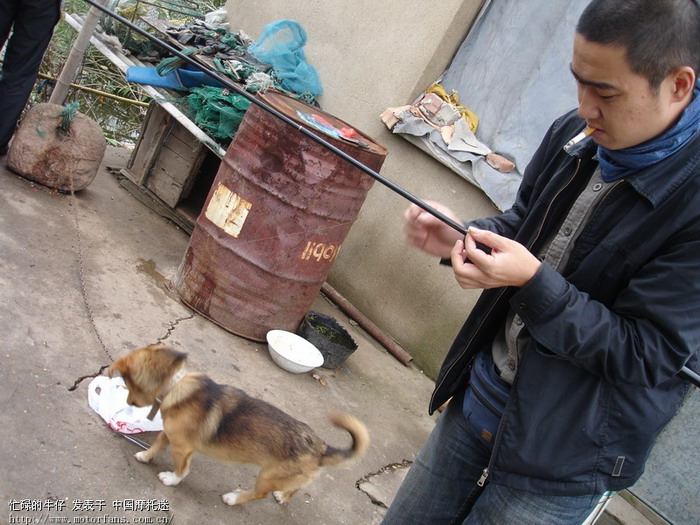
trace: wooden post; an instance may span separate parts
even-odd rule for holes
[[[85,22],[74,43],[59,76],[55,87],[49,100],[49,103],[63,105],[68,94],[71,84],[82,61],[86,49],[90,42],[91,37],[103,13],[97,8],[93,6],[90,9],[86,17]],[[102,5],[106,5],[108,0],[95,0]]]

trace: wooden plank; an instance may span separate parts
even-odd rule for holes
[[[195,141],[194,148],[192,135],[174,119],[170,125],[155,132],[147,131],[146,134],[163,133],[158,150],[148,171],[148,176],[141,183],[158,195],[165,202],[174,207],[183,199],[187,197],[194,183],[207,151],[199,142]]]
[[[200,174],[200,170],[205,158],[206,158],[207,154],[206,150],[203,149],[193,165],[190,175],[185,181],[182,188],[180,201],[186,199],[189,195]]]
[[[168,147],[180,155],[184,158],[198,156],[204,148],[202,144],[193,139],[192,135],[185,129],[181,127],[172,129],[172,130],[168,138]]]
[[[193,187],[200,175],[202,165],[204,161],[210,154],[208,150],[200,145],[195,151],[192,152],[191,145],[184,142],[177,136],[172,136],[168,144],[169,148],[182,156],[182,146],[186,147],[185,152],[189,151],[192,156],[193,154],[189,175],[185,180],[182,187],[180,201],[188,197]],[[191,142],[191,135],[187,134],[187,139]]]
[[[139,185],[143,185],[148,177],[157,158],[168,135],[168,131],[176,121],[166,111],[153,102],[149,107],[138,140],[127,164],[127,169],[133,178],[132,181]]]
[[[174,142],[170,136],[165,143],[153,165],[145,186],[156,194],[165,202],[175,208],[179,202],[187,196],[199,172],[200,167],[206,154],[205,150],[201,149],[194,154],[190,150],[186,151],[187,157],[169,147]]]
[[[189,166],[185,165],[183,158],[169,150],[166,153],[164,150],[155,163],[145,186],[161,198],[165,203],[174,208],[180,200],[182,194],[182,190],[186,179],[189,175]]]
[[[191,214],[184,214],[177,211],[164,204],[157,196],[147,189],[137,185],[132,182],[131,177],[126,169],[122,169],[119,174],[114,173],[121,186],[125,188],[128,192],[152,210],[162,216],[172,221],[185,231],[187,234],[191,234],[194,228],[196,217],[192,218]]]

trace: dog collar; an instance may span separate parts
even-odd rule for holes
[[[152,406],[151,410],[147,416],[147,419],[151,421],[154,419],[157,413],[160,408],[161,402],[159,398],[158,399],[157,397],[155,402]]]
[[[186,373],[183,367],[171,378],[170,387],[162,395],[162,397],[165,397],[179,381],[183,379]],[[152,421],[155,417],[157,413],[160,409],[162,401],[160,397],[156,397],[151,409],[148,415],[147,414],[147,419]]]

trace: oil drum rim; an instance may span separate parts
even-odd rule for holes
[[[336,116],[287,95],[283,93],[269,91],[256,95],[260,98],[267,104],[283,114],[308,130],[315,132],[322,133],[324,139],[332,143],[341,144],[345,146],[352,146],[361,151],[379,156],[386,156],[389,150],[371,137],[356,127],[348,123]],[[366,149],[359,146],[350,141],[342,140],[313,127],[299,118],[296,113],[295,108],[291,105],[297,105],[314,111],[333,123],[354,129],[367,142],[369,147]]]

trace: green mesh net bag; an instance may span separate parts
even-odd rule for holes
[[[206,87],[193,88],[187,98],[187,102],[191,118],[210,136],[221,143],[228,144],[234,136],[251,102],[243,96],[234,94],[227,90],[216,87]]]

